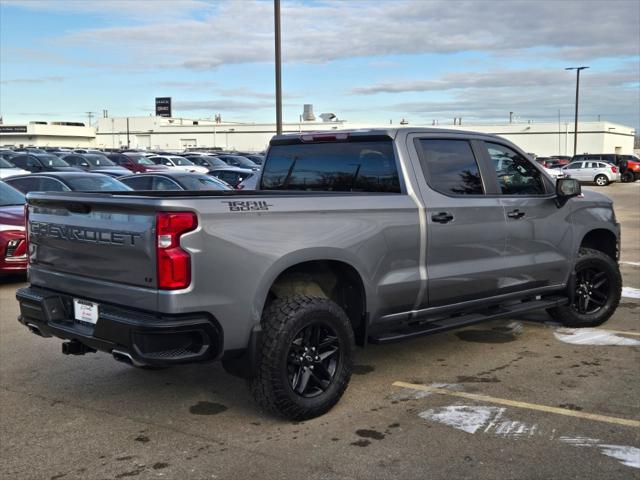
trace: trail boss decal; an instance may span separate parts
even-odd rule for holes
[[[272,204],[269,204],[265,201],[224,201],[221,203],[228,203],[229,211],[233,212],[244,211],[268,211]]]

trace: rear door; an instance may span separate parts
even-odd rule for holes
[[[566,282],[572,265],[573,230],[568,217],[570,212],[568,208],[559,208],[556,203],[555,186],[528,158],[508,145],[497,140],[493,142],[484,142],[483,154],[487,155],[493,166],[501,165],[501,169],[495,168],[495,175],[491,180],[497,182],[500,201],[506,212],[506,274],[503,278],[503,288],[513,291],[517,291],[556,286]]]
[[[487,185],[481,173],[477,146],[478,142],[452,137],[416,134],[408,136],[417,151],[421,172],[416,172],[426,215],[427,229],[425,264],[427,275],[427,296],[419,300],[419,308],[441,306],[489,297],[502,293],[504,283],[506,227],[503,207],[499,198],[491,196],[494,187]]]

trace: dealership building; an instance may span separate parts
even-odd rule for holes
[[[127,148],[174,151],[178,152],[188,148],[215,148],[244,151],[263,151],[276,131],[275,123],[247,123],[155,116],[139,117],[112,117],[100,118],[94,127],[72,122],[33,122],[21,125],[0,125],[0,145],[114,148]],[[527,123],[444,125],[354,123],[342,120],[336,120],[334,115],[322,115],[327,121],[309,120],[283,124],[284,133],[295,133],[305,131],[324,131],[342,129],[385,128],[398,126],[440,128],[481,132],[498,135],[511,141],[527,152],[541,156],[573,154],[574,123]],[[630,154],[634,153],[634,142],[635,130],[629,126],[603,121],[601,122],[579,122],[578,153],[609,153]]]

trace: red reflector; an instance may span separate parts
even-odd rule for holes
[[[181,235],[196,228],[198,224],[196,215],[191,212],[159,212],[156,216],[156,246],[157,266],[158,288],[170,290],[186,288],[191,284],[191,266],[189,253],[180,247],[180,239]]]
[[[27,250],[26,245],[27,247],[27,241],[25,240],[20,240],[19,244],[17,246],[13,252],[13,257],[18,257],[23,256],[26,254]]]
[[[611,169],[613,173],[617,173],[618,170],[616,166],[612,166]]]

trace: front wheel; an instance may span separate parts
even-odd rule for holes
[[[548,311],[552,318],[566,326],[573,327],[592,327],[602,324],[612,316],[620,302],[622,286],[621,275],[617,263],[611,257],[600,251],[581,247],[575,268],[575,285],[572,304],[553,308]]]
[[[624,183],[629,183],[634,181],[635,180],[633,172],[630,172],[628,171],[621,175],[621,181]]]
[[[344,311],[332,301],[325,298],[297,295],[292,297],[274,300],[263,312],[262,325],[263,332],[261,349],[255,376],[250,381],[250,388],[254,397],[259,404],[271,412],[292,420],[304,420],[319,416],[327,412],[339,401],[349,382],[353,368],[354,338],[352,327]]]
[[[596,176],[594,182],[595,180],[596,185],[601,186],[606,186],[610,183],[609,182],[608,178],[604,175],[601,174]]]

